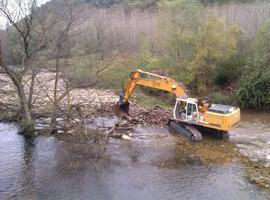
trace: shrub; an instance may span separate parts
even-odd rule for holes
[[[225,95],[219,92],[216,92],[211,95],[212,101],[213,103],[220,104],[226,104],[228,105],[232,103],[233,102],[233,98],[227,95]]]
[[[263,71],[257,72],[249,76],[247,76],[243,78],[244,80],[237,93],[237,98],[241,106],[249,108],[270,108],[270,70],[266,71]]]
[[[237,98],[239,102],[243,107],[252,108],[270,108],[270,48],[270,24],[266,24],[259,30],[254,41],[253,46],[254,55],[251,60],[251,61],[245,68],[245,74],[242,78],[240,82],[240,86],[237,93]]]
[[[237,80],[241,74],[241,71],[242,69],[245,65],[245,59],[244,57],[240,55],[237,55],[219,63],[218,64],[216,69],[215,76],[214,80],[216,84],[222,86],[227,84],[231,84],[232,82]]]

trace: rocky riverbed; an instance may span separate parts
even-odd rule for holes
[[[75,106],[80,108],[86,118],[90,118],[93,116],[115,116],[114,108],[115,104],[118,100],[118,95],[112,91],[93,88],[75,88],[60,102],[60,109],[64,111],[69,107]],[[54,84],[55,74],[51,72],[41,72],[37,77],[34,89],[33,102],[33,112],[37,117],[42,116],[49,116],[53,109],[53,100]],[[152,125],[165,126],[168,119],[172,116],[171,111],[157,106],[153,108],[148,108],[131,103],[130,110],[130,116],[135,120],[133,121],[145,125]],[[4,74],[0,74],[0,103],[11,105],[14,107],[19,107],[18,99],[16,95],[16,91],[10,79]],[[2,111],[0,115],[0,120],[3,120],[14,117],[9,111],[3,107],[0,107]],[[58,95],[61,96],[66,90],[66,83],[60,78],[58,90]],[[29,78],[25,78],[25,87],[28,91],[30,82]]]
[[[102,108],[103,104],[110,104],[117,101],[117,96],[112,92],[108,90],[102,90],[90,88],[75,88],[70,92],[69,97],[69,105],[77,105],[81,107],[86,114],[86,115],[90,115],[98,109]],[[37,75],[36,82],[34,89],[33,102],[33,112],[41,115],[45,114],[50,113],[53,108],[53,100],[54,84],[55,74],[50,72],[43,72]],[[15,89],[10,79],[4,74],[0,74],[0,101],[5,104],[13,105],[14,107],[18,106],[18,100]],[[66,87],[65,83],[62,79],[59,81],[58,94],[60,96],[66,91]],[[64,110],[67,108],[68,100],[68,95],[61,101],[60,108]],[[29,89],[30,80],[26,77],[24,87],[27,89]],[[7,116],[1,116],[2,119]]]

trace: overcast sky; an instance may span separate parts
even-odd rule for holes
[[[4,29],[7,22],[6,18],[2,16],[1,10],[0,12],[0,29]],[[40,5],[41,5],[51,0],[37,0],[39,6]],[[15,0],[8,0],[9,4],[10,4],[9,9],[12,9],[12,2],[13,4]],[[26,3],[30,0],[22,0]]]

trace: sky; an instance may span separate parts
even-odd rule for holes
[[[0,10],[0,29],[3,29],[1,30],[5,29],[7,22],[7,20],[2,14]],[[8,0],[8,6],[9,4],[8,8],[10,9],[11,13],[14,9],[12,5],[16,5],[13,3],[17,0]],[[39,6],[46,3],[47,2],[51,0],[37,0]],[[31,0],[20,0],[24,3],[26,4]]]

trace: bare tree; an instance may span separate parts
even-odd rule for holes
[[[58,88],[60,76],[60,72],[62,71],[60,61],[61,55],[63,56],[64,47],[68,46],[64,46],[72,36],[71,34],[71,30],[76,26],[72,4],[69,4],[64,13],[64,14],[66,21],[62,22],[63,26],[63,27],[56,37],[55,42],[54,41],[55,45],[54,53],[56,54],[55,65],[55,78],[54,82],[53,103],[53,111],[51,121],[50,131],[52,131],[56,130],[56,119],[59,113],[60,103],[69,93],[72,89],[71,85],[69,84],[69,80],[65,79],[66,87],[66,91],[62,92],[61,96],[58,93]],[[68,48],[72,48],[69,45]]]
[[[32,137],[34,132],[34,127],[32,113],[32,109],[34,89],[37,74],[41,69],[42,59],[48,59],[48,55],[52,50],[51,46],[55,46],[56,60],[56,75],[54,100],[57,105],[57,91],[59,76],[59,60],[62,49],[62,44],[66,41],[68,33],[71,27],[71,21],[73,21],[73,15],[68,21],[67,25],[63,22],[64,16],[60,17],[54,16],[58,13],[54,10],[54,14],[50,11],[54,8],[49,8],[46,6],[38,7],[37,0],[28,0],[30,1],[16,0],[11,1],[5,0],[0,1],[0,14],[7,18],[9,23],[8,31],[17,36],[18,40],[18,46],[17,51],[20,51],[21,58],[19,64],[21,65],[16,67],[11,67],[5,62],[3,53],[1,56],[1,66],[12,82],[16,89],[20,105],[20,114],[22,131],[26,137]],[[27,78],[31,81],[26,81]]]
[[[26,137],[30,137],[33,135],[34,127],[32,119],[31,110],[28,99],[30,98],[27,96],[23,81],[23,78],[28,71],[29,67],[28,63],[33,53],[31,50],[32,30],[34,25],[33,20],[35,16],[35,11],[37,7],[37,3],[36,0],[31,0],[27,6],[23,1],[19,0],[15,0],[11,3],[3,0],[0,4],[0,13],[6,17],[11,25],[19,36],[23,53],[21,61],[22,68],[18,69],[14,69],[9,67],[5,62],[3,58],[3,53],[1,60],[1,65],[5,72],[11,79],[17,91],[17,96],[18,94],[21,110],[21,123],[23,131]],[[32,74],[33,78],[32,77],[32,82],[34,82],[34,74]],[[30,84],[33,85],[33,83]]]

